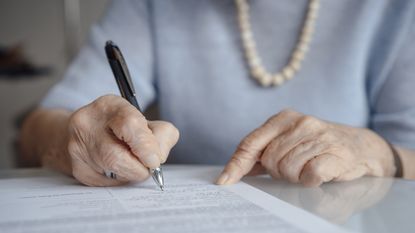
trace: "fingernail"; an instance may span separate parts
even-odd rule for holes
[[[228,174],[224,172],[224,173],[221,174],[216,183],[219,185],[223,185],[227,183],[226,182],[229,180],[229,176]]]

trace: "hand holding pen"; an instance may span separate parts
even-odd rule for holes
[[[171,148],[176,144],[179,136],[178,130],[170,123],[163,121],[148,121],[136,107],[124,98],[114,95],[106,95],[98,98],[94,101],[71,114],[68,122],[61,122],[62,126],[67,124],[67,136],[62,137],[67,145],[67,156],[59,162],[63,164],[71,164],[71,174],[82,183],[91,186],[111,186],[120,185],[132,181],[136,182],[145,180],[152,174],[160,181],[162,175],[155,170],[166,160]],[[55,114],[67,114],[58,112]]]
[[[117,84],[121,94],[126,100],[140,112],[141,110],[136,98],[136,94],[127,65],[121,52],[117,45],[116,45],[111,41],[107,41],[105,48],[106,54]],[[162,170],[160,166],[153,166],[157,163],[153,163],[155,164],[148,165],[149,171],[155,183],[159,186],[161,190],[164,190],[164,180]],[[112,171],[105,171],[105,175],[111,178],[116,178],[117,174]],[[159,153],[148,155],[154,157],[150,157],[155,160],[158,155],[161,159],[161,150]],[[133,153],[135,154],[134,148],[130,147]],[[130,134],[134,134],[133,132],[129,132]],[[141,145],[146,145],[144,142]],[[138,155],[141,152],[137,152]],[[177,141],[175,139],[175,144]],[[135,142],[138,143],[140,142],[138,141]],[[136,146],[140,146],[139,144]]]

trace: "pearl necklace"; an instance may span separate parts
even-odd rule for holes
[[[319,0],[309,0],[308,10],[306,16],[301,33],[296,46],[287,65],[282,70],[282,71],[275,74],[270,74],[263,66],[257,51],[251,28],[249,12],[249,6],[246,0],[235,0],[238,13],[238,22],[245,55],[252,77],[259,82],[260,85],[264,87],[275,86],[279,86],[288,80],[292,79],[299,70],[306,54],[309,49],[309,45],[314,31],[316,18],[317,18],[320,4]]]

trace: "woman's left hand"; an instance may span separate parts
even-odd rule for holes
[[[237,182],[245,175],[249,173],[257,173],[264,169],[273,177],[277,179],[283,178],[295,183],[301,183],[307,186],[318,186],[324,182],[352,180],[365,175],[378,176],[393,176],[395,169],[393,155],[388,145],[382,138],[372,131],[364,128],[356,128],[328,122],[290,110],[285,110],[272,117],[242,140],[236,151],[217,181],[218,184],[231,184]]]

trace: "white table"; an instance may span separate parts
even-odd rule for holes
[[[329,183],[317,188],[305,188],[300,185],[290,184],[286,182],[273,180],[267,176],[261,176],[259,177],[245,177],[244,181],[258,188],[291,204],[304,209],[343,227],[356,232],[371,232],[375,233],[392,232],[396,233],[401,232],[415,232],[415,181],[402,180],[389,178],[383,178],[365,177],[355,181],[339,183]],[[56,173],[42,169],[17,169],[13,170],[0,170],[0,179],[23,177],[44,176],[56,175]],[[180,169],[197,169],[197,166],[174,166]]]

